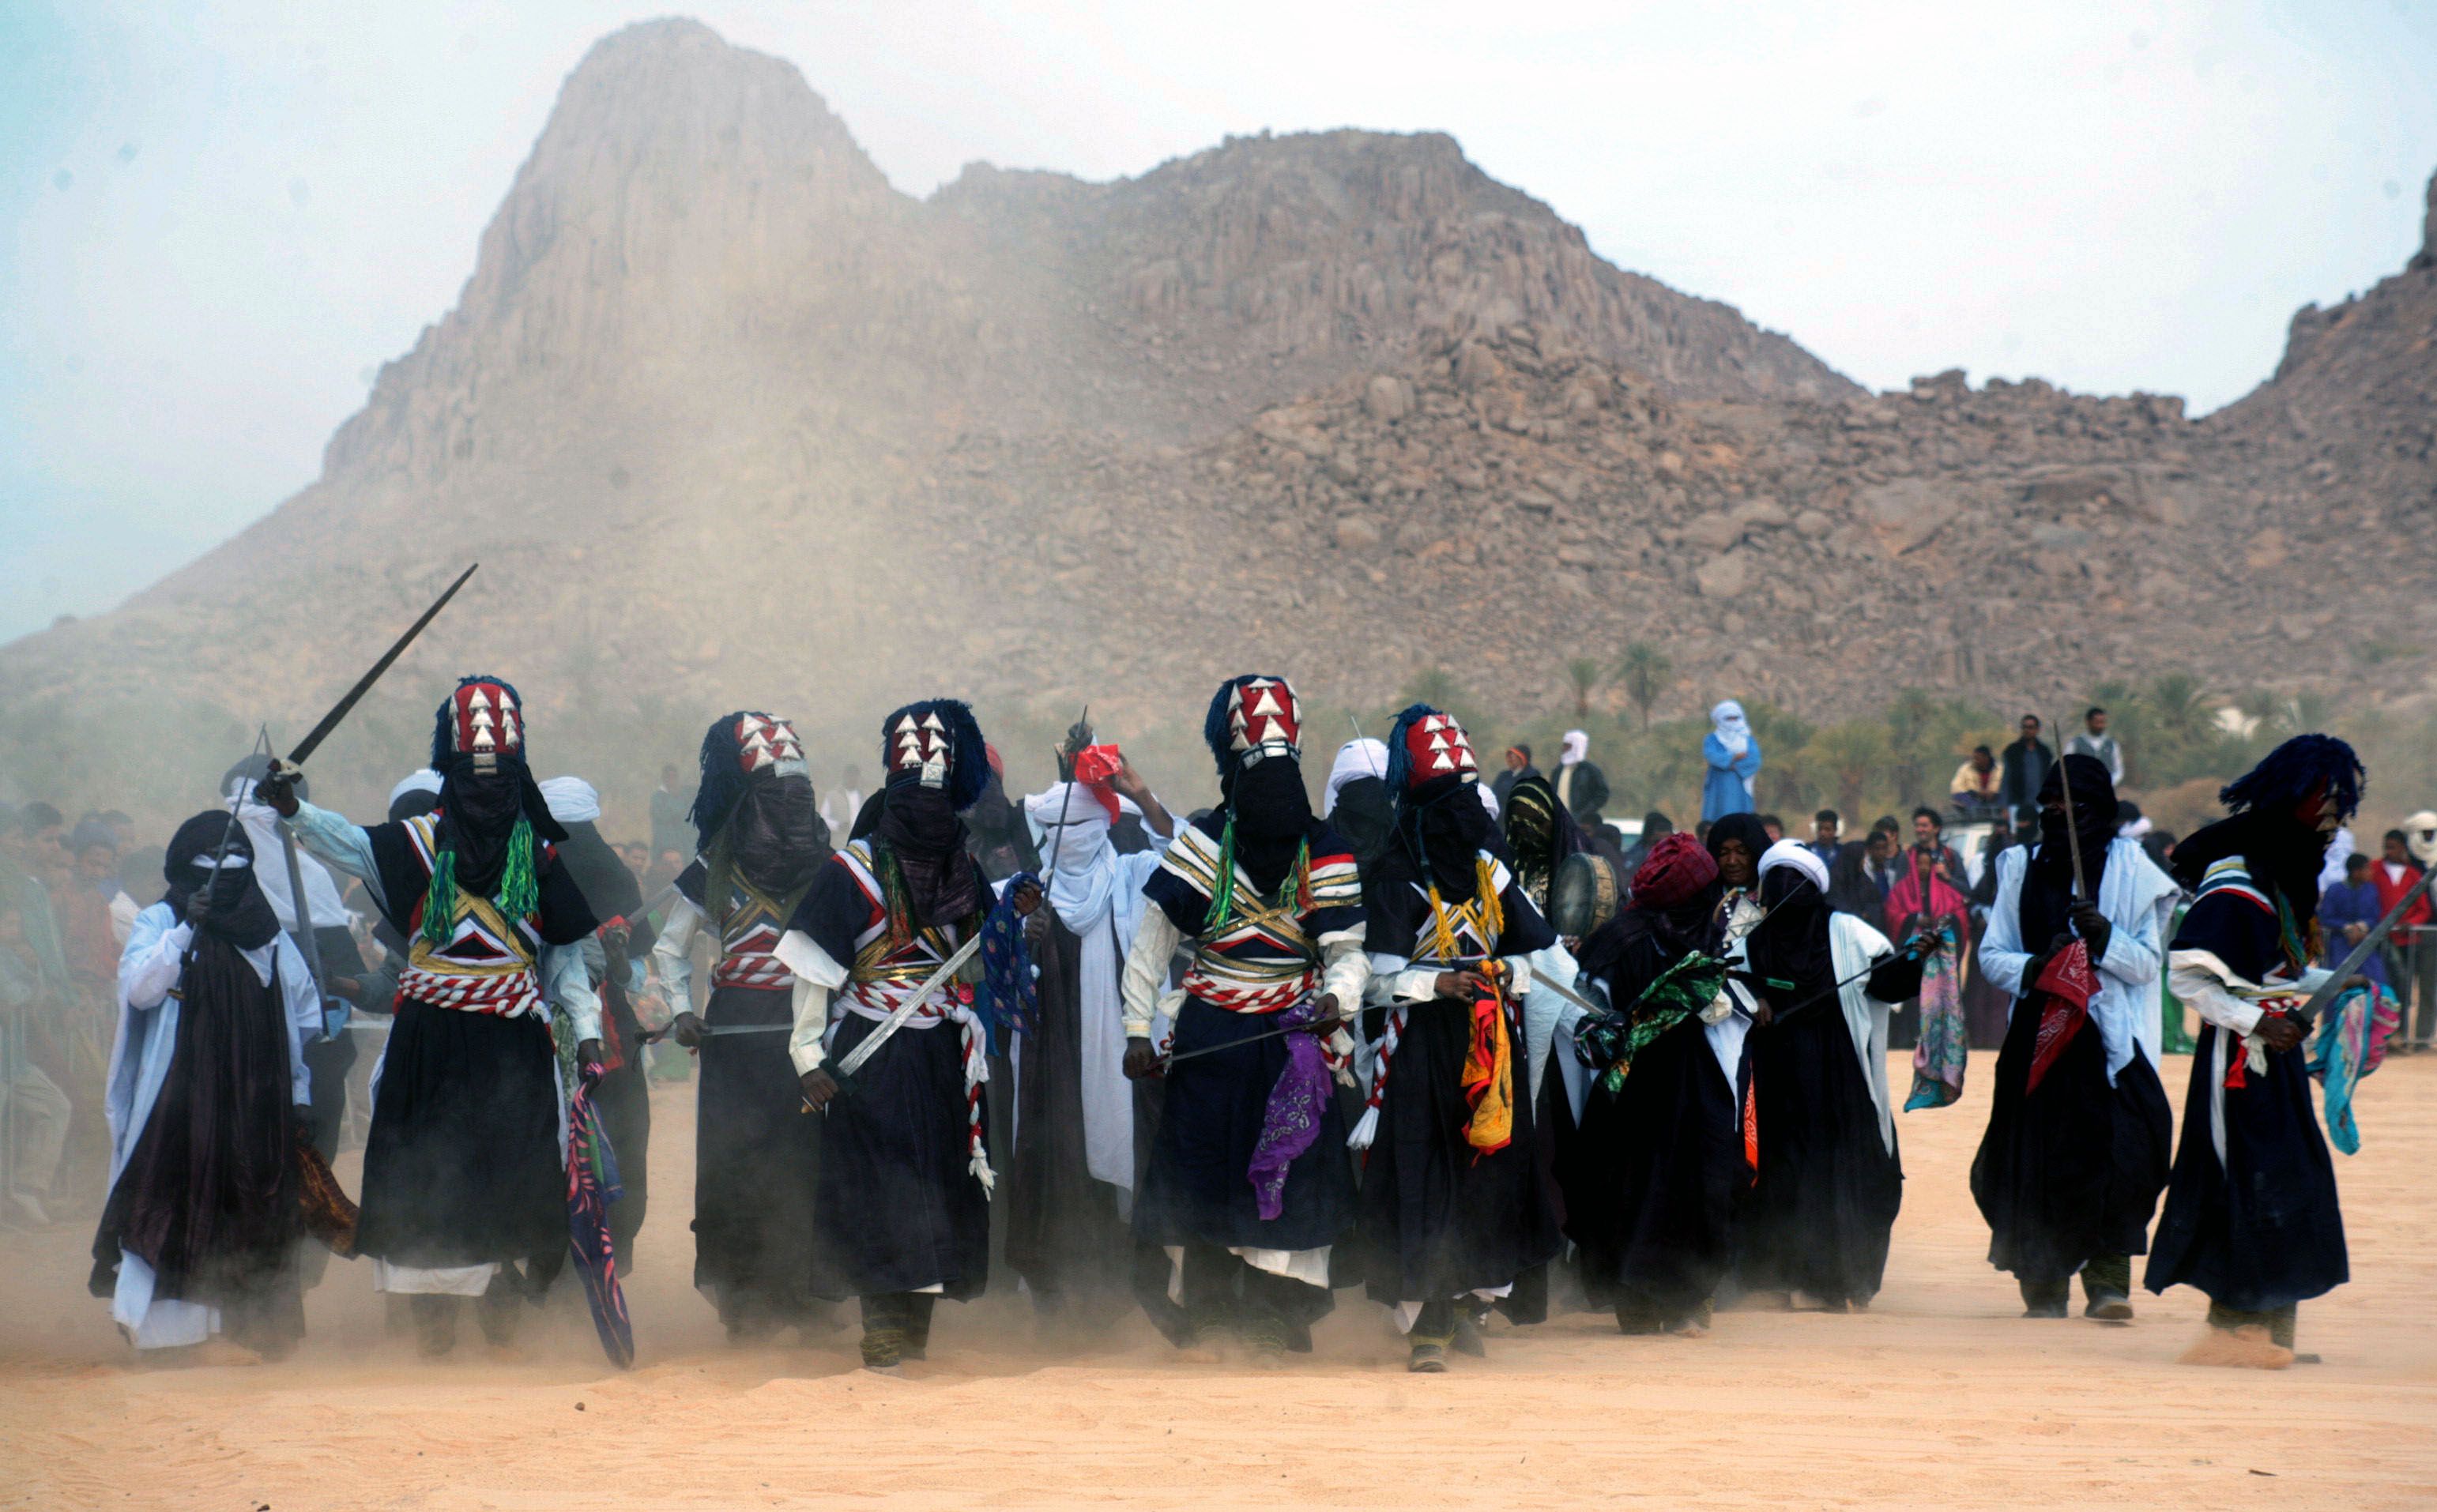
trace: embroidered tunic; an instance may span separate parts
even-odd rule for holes
[[[795,976],[776,953],[795,899],[770,897],[753,887],[741,874],[730,878],[729,896],[720,917],[720,953],[711,969],[711,986],[783,990],[793,988]],[[709,883],[708,868],[698,859],[675,879],[676,894],[653,951],[660,978],[675,999],[687,999],[693,969],[690,952],[693,935],[709,919],[705,895]]]
[[[1200,823],[1185,826],[1143,888],[1152,904],[1130,953],[1126,980],[1126,1032],[1131,1036],[1148,1035],[1169,956],[1180,942],[1191,939],[1191,959],[1182,984],[1184,996],[1229,1013],[1275,1014],[1321,992],[1332,992],[1345,1010],[1357,1005],[1368,969],[1359,950],[1362,917],[1360,883],[1351,850],[1330,831],[1311,849],[1301,879],[1290,874],[1275,900],[1261,899],[1239,876],[1230,879],[1228,907],[1220,919],[1211,919],[1213,896],[1219,890],[1220,839]]]
[[[511,921],[489,900],[458,889],[449,939],[436,947],[423,937],[425,890],[436,861],[436,816],[424,815],[367,829],[308,803],[301,803],[289,825],[303,846],[333,868],[364,881],[376,906],[408,943],[408,961],[399,975],[399,1000],[508,1018],[543,1015],[546,1003],[568,1015],[576,1040],[601,1037],[600,1003],[580,947],[595,923],[576,886],[545,846],[539,866],[541,895],[536,913]]]
[[[977,922],[919,926],[891,912],[872,840],[852,841],[824,866],[842,869],[852,884],[851,894],[816,882],[798,912],[798,926],[785,933],[773,954],[798,979],[796,1025],[789,1048],[799,1075],[825,1066],[846,1014],[885,1022],[953,955]],[[968,1149],[972,1171],[987,1191],[994,1179],[988,1163],[980,1090],[989,1079],[986,1029],[974,1009],[978,960],[966,965],[908,1017],[902,1031],[925,1031],[953,1020],[960,1032],[969,1127]],[[849,941],[850,965],[841,965],[833,950]]]

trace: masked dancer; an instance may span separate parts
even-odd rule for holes
[[[603,1065],[601,1009],[582,946],[598,923],[553,845],[566,837],[530,773],[521,697],[502,678],[466,676],[436,711],[430,765],[443,775],[435,809],[366,828],[298,799],[282,769],[264,781],[258,794],[288,820],[301,843],[335,869],[361,879],[374,905],[408,947],[393,1027],[379,1066],[365,1155],[358,1250],[373,1259],[376,1288],[407,1296],[426,1354],[451,1349],[463,1298],[479,1298],[478,1321],[495,1347],[513,1344],[520,1299],[538,1295],[569,1253],[567,1186],[560,1138],[565,1091],[551,1023],[564,1015],[578,1066]]]
[[[1400,713],[1390,734],[1387,784],[1394,796],[1394,837],[1363,888],[1366,944],[1372,972],[1362,1023],[1370,1060],[1368,1104],[1350,1139],[1365,1155],[1360,1193],[1359,1260],[1371,1297],[1388,1306],[1409,1341],[1409,1369],[1440,1373],[1461,1320],[1470,1326],[1466,1347],[1480,1347],[1477,1313],[1497,1303],[1517,1322],[1539,1322],[1546,1314],[1545,1263],[1563,1243],[1540,1165],[1518,1005],[1531,982],[1528,957],[1556,941],[1504,859],[1498,829],[1480,799],[1477,763],[1464,729],[1446,713],[1418,704]]]
[[[962,1301],[981,1295],[988,1282],[991,1169],[986,1138],[989,1060],[983,962],[976,958],[923,999],[916,992],[987,925],[994,898],[971,852],[961,814],[981,796],[990,772],[982,734],[964,703],[938,699],[903,706],[883,722],[885,784],[873,828],[818,866],[774,952],[795,978],[791,1053],[805,1103],[825,1114],[813,1214],[816,1281],[833,1296],[860,1299],[865,1367],[886,1373],[927,1356],[934,1305],[940,1296]],[[876,1037],[879,1047],[849,1077],[850,1094],[842,1096],[838,1070],[861,1044]],[[1040,890],[1027,882],[1016,906],[1028,912]]]
[[[820,1329],[835,1306],[815,1292],[812,1212],[824,1120],[802,1114],[802,1093],[787,1042],[794,1024],[793,975],[774,952],[789,920],[831,851],[798,738],[791,722],[762,711],[737,711],[712,721],[700,743],[698,786],[689,814],[697,835],[696,858],[675,881],[675,892],[653,952],[658,978],[674,1002],[691,1003],[693,938],[708,925],[717,947],[705,1012],[679,1011],[672,1035],[700,1057],[695,1144],[694,1285],[713,1302],[732,1342],[750,1342],[787,1327]]]
[[[1355,1223],[1355,1177],[1330,1079],[1351,1079],[1352,1042],[1341,1020],[1359,1007],[1367,979],[1360,878],[1347,844],[1311,811],[1300,767],[1303,707],[1285,677],[1246,674],[1223,684],[1210,704],[1203,733],[1219,770],[1221,807],[1185,826],[1143,890],[1150,906],[1130,948],[1123,987],[1130,1076],[1148,1076],[1158,1063],[1149,1036],[1177,946],[1190,944],[1161,1120],[1134,1214],[1136,1239],[1170,1257],[1165,1275],[1140,1293],[1148,1312],[1178,1346],[1205,1356],[1239,1337],[1259,1364],[1309,1347],[1309,1325],[1330,1309],[1331,1253]]]

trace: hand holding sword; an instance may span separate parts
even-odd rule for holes
[[[871,1032],[837,1061],[834,1073],[826,1065],[801,1074],[799,1081],[807,1110],[819,1112],[845,1091],[854,1076],[903,1026],[972,959],[980,947],[985,931],[977,929]],[[1038,883],[1028,881],[1011,891],[1006,901],[1021,916],[1027,916],[1040,905],[1043,895]]]
[[[1346,1023],[1335,994],[1324,993],[1316,998],[1314,1015],[1310,1019],[1224,1044],[1178,1053],[1172,1051],[1163,1055],[1154,1050],[1148,1036],[1130,1036],[1124,1062],[1124,1074],[1136,1081],[1155,1075],[1164,1075],[1171,1066],[1201,1056],[1290,1034],[1309,1034],[1325,1037]]]

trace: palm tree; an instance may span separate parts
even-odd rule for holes
[[[1936,701],[1925,691],[1917,687],[1903,688],[1885,713],[1895,791],[1900,806],[1918,806],[1924,801],[1925,770],[1930,753],[1926,748],[1934,737],[1934,724],[1940,712]]]
[[[1799,766],[1815,781],[1831,786],[1841,813],[1857,818],[1865,810],[1865,800],[1891,763],[1892,752],[1885,723],[1862,719],[1819,729],[1798,752]]]
[[[1435,666],[1417,672],[1408,681],[1401,695],[1398,708],[1414,704],[1428,704],[1454,718],[1468,732],[1484,735],[1489,725],[1481,711],[1472,704],[1470,692],[1444,668]],[[1383,734],[1385,723],[1392,721],[1396,710],[1392,710],[1383,718]]]
[[[1615,675],[1622,685],[1627,697],[1637,709],[1640,728],[1646,732],[1650,723],[1651,711],[1657,698],[1672,684],[1674,671],[1671,659],[1657,647],[1647,642],[1637,640],[1628,644],[1619,661]]]
[[[1567,664],[1567,673],[1574,691],[1577,719],[1587,719],[1589,713],[1589,698],[1604,679],[1604,669],[1595,658],[1574,658]]]
[[[2185,671],[2162,674],[2153,681],[2144,704],[2152,722],[2160,732],[2177,735],[2188,734],[2203,721],[2204,715],[2203,701],[2204,689],[2199,679]]]

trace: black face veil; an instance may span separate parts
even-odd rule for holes
[[[267,945],[278,931],[276,916],[255,876],[253,847],[242,825],[233,824],[228,812],[215,809],[197,814],[181,825],[173,837],[165,859],[166,900],[181,922],[189,922],[196,899],[203,899],[202,915],[209,921],[204,932],[246,950]],[[226,843],[226,864],[214,868]]]

